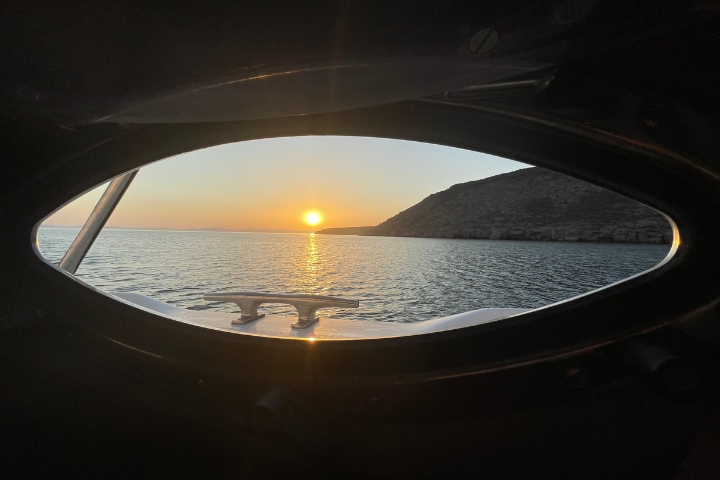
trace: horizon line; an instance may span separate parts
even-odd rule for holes
[[[146,227],[124,226],[106,226],[102,229],[137,230],[168,231],[206,232],[248,233],[313,233],[317,231],[316,229],[310,229],[306,230],[302,229],[255,229],[251,228],[235,229],[229,229],[221,227],[182,228],[160,227]],[[83,225],[67,225],[41,224],[39,228],[69,228],[80,229]]]

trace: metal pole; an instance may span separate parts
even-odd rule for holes
[[[111,181],[110,183],[60,263],[58,267],[72,274],[75,274],[80,264],[91,247],[95,240],[136,175],[139,170],[134,170]]]

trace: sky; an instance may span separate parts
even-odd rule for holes
[[[360,137],[308,136],[256,140],[217,146],[168,158],[142,168],[108,221],[107,226],[147,228],[195,229],[199,228],[316,230],[320,228],[376,225],[434,193],[444,190],[455,184],[479,179],[527,167],[521,163],[481,153],[431,144],[398,140]],[[46,219],[45,225],[82,225],[104,190],[103,184],[75,200]],[[317,212],[322,220],[317,226],[310,226],[303,219],[309,211]]]

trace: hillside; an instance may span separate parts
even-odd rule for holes
[[[383,222],[365,234],[369,235],[415,237],[575,241],[650,243],[672,243],[672,230],[664,216],[650,208],[612,192],[563,175],[538,168],[528,168],[480,180],[454,185],[448,189],[431,195],[415,205]]]

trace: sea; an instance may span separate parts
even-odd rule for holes
[[[240,311],[235,304],[203,301],[203,294],[226,291],[241,291],[330,295],[360,301],[359,309],[327,309],[320,312],[323,317],[388,322],[416,322],[477,309],[492,307],[536,308],[583,294],[648,270],[662,261],[670,251],[668,245],[378,237],[327,235],[320,234],[104,229],[76,273],[80,280],[107,292],[136,292],[179,307],[196,310]],[[40,249],[49,262],[58,264],[80,229],[41,227],[37,236]],[[261,312],[288,315],[296,314],[293,307],[281,305],[262,305]]]

